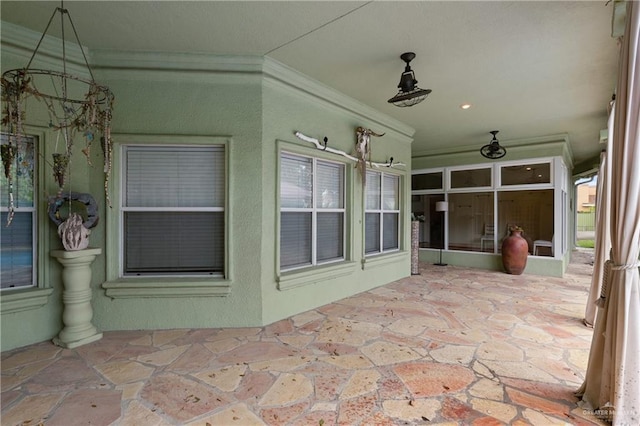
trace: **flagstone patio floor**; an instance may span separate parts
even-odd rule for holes
[[[567,274],[562,279],[524,274],[519,276],[462,267],[421,264],[421,273],[263,327],[231,329],[191,329],[105,332],[102,340],[74,349],[63,349],[46,342],[2,353],[1,425],[320,425],[562,425],[597,425],[604,424],[579,407],[574,392],[584,379],[592,331],[581,323],[592,270],[589,252],[576,252]]]

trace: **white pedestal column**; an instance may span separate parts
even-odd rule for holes
[[[91,287],[91,264],[102,251],[98,247],[75,251],[53,250],[50,255],[56,258],[63,267],[62,275],[64,287],[63,296],[64,309],[63,318],[64,327],[57,337],[52,340],[54,344],[67,348],[73,348],[102,339],[102,333],[98,332],[91,322],[93,315],[91,303],[92,294]]]

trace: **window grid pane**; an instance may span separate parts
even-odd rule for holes
[[[280,253],[280,259],[281,269],[312,265],[311,240],[312,242],[312,213],[281,212]]]
[[[343,234],[344,224],[344,213],[317,213],[317,261],[322,262],[337,259],[342,259],[344,256],[344,238]]]
[[[451,188],[462,188],[485,187],[490,187],[492,183],[492,168],[481,168],[478,169],[454,170],[450,172]]]
[[[380,253],[380,234],[381,228],[380,213],[365,213],[365,254]]]
[[[366,174],[366,210],[375,210],[380,209],[381,203],[380,199],[381,195],[381,175],[380,173],[368,171]]]
[[[0,281],[2,289],[11,288],[19,288],[30,287],[34,285],[34,261],[33,238],[34,227],[33,220],[33,214],[30,212],[16,212],[10,227],[6,226],[7,217],[8,213],[3,212],[0,215],[1,236],[0,241],[0,250],[3,254],[0,257]]]
[[[281,182],[280,186],[281,192],[281,207],[286,208],[312,208],[313,165],[311,159],[307,158],[283,155],[281,159]]]
[[[387,211],[390,210],[399,210],[399,178],[395,176],[384,175],[383,198],[383,209]]]
[[[399,235],[399,214],[395,213],[385,213],[383,216],[383,233],[383,250],[385,251],[399,249],[398,233]]]
[[[125,242],[124,253],[126,273],[133,274],[153,272],[158,273],[221,273],[224,268],[224,213],[194,212],[125,212]]]
[[[344,167],[339,164],[317,161],[316,184],[316,204],[317,208],[344,208],[344,203],[343,189],[344,187]]]
[[[412,175],[412,182],[411,186],[412,190],[439,190],[443,189],[443,172],[433,172],[431,173],[421,173]]]
[[[224,150],[217,147],[128,147],[126,153],[126,190],[125,206],[130,207],[224,207]]]
[[[519,185],[538,184],[551,183],[551,166],[549,162],[543,163],[528,164],[513,166],[504,166],[500,168],[501,180],[501,185],[505,186],[512,185]]]

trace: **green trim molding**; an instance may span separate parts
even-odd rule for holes
[[[54,289],[52,288],[30,288],[32,289],[9,291],[3,291],[0,295],[0,310],[2,315],[19,312],[27,310],[39,308],[46,305],[49,301],[49,296],[53,293]]]
[[[131,278],[104,282],[101,287],[105,289],[105,295],[113,299],[132,298],[147,298],[154,297],[158,298],[191,297],[223,297],[228,296],[231,292],[231,282],[224,280],[217,280],[190,278],[179,280],[175,278]]]

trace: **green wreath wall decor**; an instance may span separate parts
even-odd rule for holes
[[[98,207],[97,203],[91,194],[85,193],[67,192],[54,197],[50,197],[49,200],[48,214],[50,219],[58,226],[64,222],[67,218],[63,218],[60,213],[60,209],[67,203],[77,202],[83,205],[86,211],[86,213],[81,216],[86,217],[82,223],[85,228],[90,229],[96,226],[98,222]],[[70,210],[69,215],[72,214]]]

